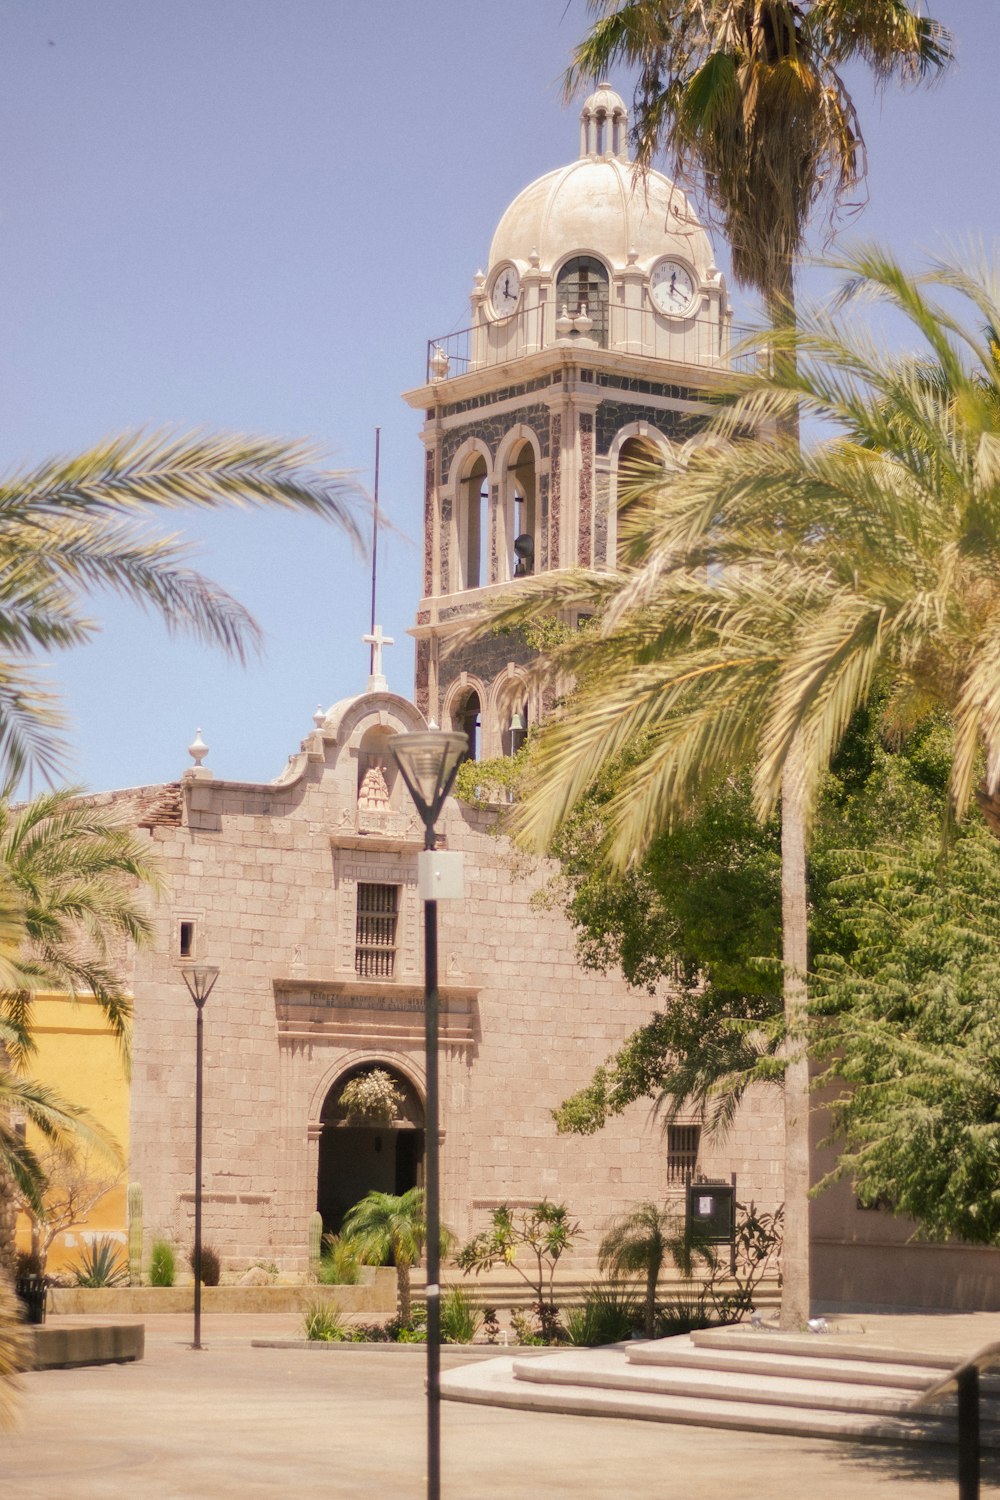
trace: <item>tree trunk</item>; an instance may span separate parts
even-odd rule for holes
[[[799,745],[795,743],[789,756],[782,784],[782,911],[784,976],[783,987],[786,1030],[786,1067],[783,1092],[785,1141],[784,1162],[784,1186],[785,1208],[782,1272],[781,1326],[785,1329],[803,1328],[810,1314],[810,1230],[809,1066],[803,1035],[808,957],[808,924],[805,837],[805,819]]]
[[[647,1339],[653,1339],[655,1335],[656,1309],[656,1294],[659,1266],[651,1266],[647,1272],[647,1279],[644,1318],[644,1331]]]
[[[409,1266],[396,1261],[398,1313],[401,1324],[408,1327],[411,1321],[411,1299]]]
[[[18,1201],[13,1177],[0,1166],[0,1280],[4,1277],[13,1280],[16,1268],[16,1225],[18,1209]]]
[[[783,1097],[784,1119],[784,1188],[785,1210],[782,1267],[781,1326],[786,1329],[803,1328],[811,1312],[810,1215],[809,1066],[805,1043],[806,976],[808,971],[808,901],[806,863],[806,813],[801,743],[792,742],[782,780],[781,811],[783,996],[787,1041]],[[782,284],[776,286],[768,300],[769,319],[776,328],[795,326],[793,266],[788,262]],[[779,351],[775,369],[794,374],[796,355],[794,349]],[[799,437],[798,412],[793,412],[783,422],[783,436],[797,442]]]

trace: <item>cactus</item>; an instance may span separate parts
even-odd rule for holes
[[[314,1277],[318,1276],[320,1261],[323,1230],[323,1219],[319,1211],[314,1211],[310,1216],[308,1223],[308,1250],[310,1274]]]
[[[128,1213],[128,1249],[129,1283],[133,1285],[141,1285],[142,1248],[143,1244],[143,1198],[141,1185],[135,1181],[128,1185],[127,1193]]]

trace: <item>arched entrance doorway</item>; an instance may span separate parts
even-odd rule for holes
[[[324,1232],[339,1232],[345,1213],[371,1190],[398,1195],[423,1184],[424,1158],[424,1116],[422,1102],[413,1084],[394,1068],[384,1063],[365,1063],[342,1074],[327,1093],[321,1113],[322,1132],[319,1148],[317,1207],[323,1219]],[[389,1075],[401,1099],[391,1122],[350,1118],[339,1101],[348,1083],[376,1069]]]

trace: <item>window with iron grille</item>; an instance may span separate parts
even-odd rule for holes
[[[697,1166],[701,1127],[697,1124],[675,1124],[667,1126],[667,1183],[689,1183],[693,1177]]]
[[[394,971],[399,886],[368,883],[358,883],[357,890],[356,943],[355,970],[357,976],[363,978],[392,978]]]

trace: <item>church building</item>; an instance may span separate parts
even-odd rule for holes
[[[484,272],[475,275],[467,330],[429,341],[424,382],[405,396],[423,417],[423,585],[415,613],[416,675],[413,697],[389,689],[378,630],[367,689],[318,712],[299,749],[272,783],[216,780],[200,737],[190,749],[194,764],[174,783],[104,795],[146,832],[164,875],[153,946],[133,954],[134,1048],[128,1127],[128,1178],[143,1188],[146,1238],[165,1237],[184,1251],[193,1243],[195,1014],[181,970],[198,961],[221,971],[204,1013],[204,1237],[230,1269],[261,1259],[291,1273],[306,1269],[309,1219],[318,1207],[328,1230],[371,1188],[398,1193],[424,1181],[423,953],[417,862],[423,831],[387,746],[391,736],[436,724],[466,734],[473,759],[513,754],[546,707],[528,688],[529,649],[509,635],[449,649],[468,614],[536,572],[615,564],[620,473],[631,457],[652,452],[680,457],[703,440],[709,397],[734,366],[736,341],[725,281],[685,193],[659,172],[637,180],[628,156],[626,106],[603,85],[583,105],[578,158],[527,186],[499,219]],[[583,1228],[575,1266],[591,1267],[608,1220],[644,1200],[680,1202],[690,1178],[736,1179],[738,1198],[769,1211],[782,1201],[783,1129],[778,1091],[750,1092],[728,1138],[707,1139],[693,1114],[664,1128],[645,1101],[590,1138],[557,1135],[550,1110],[586,1083],[599,1064],[669,996],[655,999],[577,964],[574,934],[558,908],[533,900],[552,874],[497,835],[495,814],[450,799],[438,824],[446,848],[464,852],[465,899],[440,903],[441,1218],[464,1240],[502,1203],[564,1202]],[[814,1213],[816,1302],[995,1306],[994,1253],[954,1247],[932,1253],[906,1244],[909,1227],[883,1214],[858,1212],[846,1185],[823,1197]],[[396,1086],[392,1118],[359,1120],[341,1102],[346,1086],[378,1067]]]
[[[706,394],[727,366],[732,329],[725,285],[705,234],[680,190],[658,173],[638,184],[628,158],[626,109],[614,91],[602,87],[583,106],[579,158],[527,187],[503,215],[472,293],[469,330],[430,343],[425,383],[406,397],[424,412],[424,596],[416,609],[416,701],[389,690],[380,651],[365,693],[336,702],[317,722],[276,781],[263,785],[216,781],[202,753],[176,786],[147,789],[140,815],[167,876],[153,949],[135,954],[135,1029],[128,1176],[143,1186],[147,1231],[186,1245],[192,1240],[194,1013],[180,970],[193,959],[219,965],[220,975],[205,1011],[204,1235],[229,1263],[261,1258],[291,1271],[305,1267],[308,1217],[318,1206],[329,1229],[370,1187],[399,1192],[423,1180],[422,925],[415,870],[422,830],[386,745],[391,735],[437,723],[466,732],[473,757],[515,750],[542,707],[521,690],[526,653],[504,638],[448,654],[449,636],[469,610],[531,572],[610,561],[616,552],[616,475],[631,452],[697,443]],[[607,1220],[641,1200],[680,1196],[691,1173],[737,1178],[739,1194],[770,1207],[781,1201],[780,1100],[764,1094],[748,1103],[739,1130],[724,1144],[704,1141],[695,1118],[663,1130],[644,1103],[591,1139],[558,1136],[550,1113],[650,1012],[650,998],[576,965],[574,936],[560,912],[531,903],[551,872],[515,853],[492,831],[496,815],[450,801],[440,824],[447,847],[465,852],[466,899],[440,904],[442,1217],[461,1238],[477,1230],[500,1202],[565,1201],[585,1229],[580,1256],[591,1263]],[[377,1065],[395,1080],[400,1102],[390,1124],[357,1123],[339,1102],[347,1082]]]

